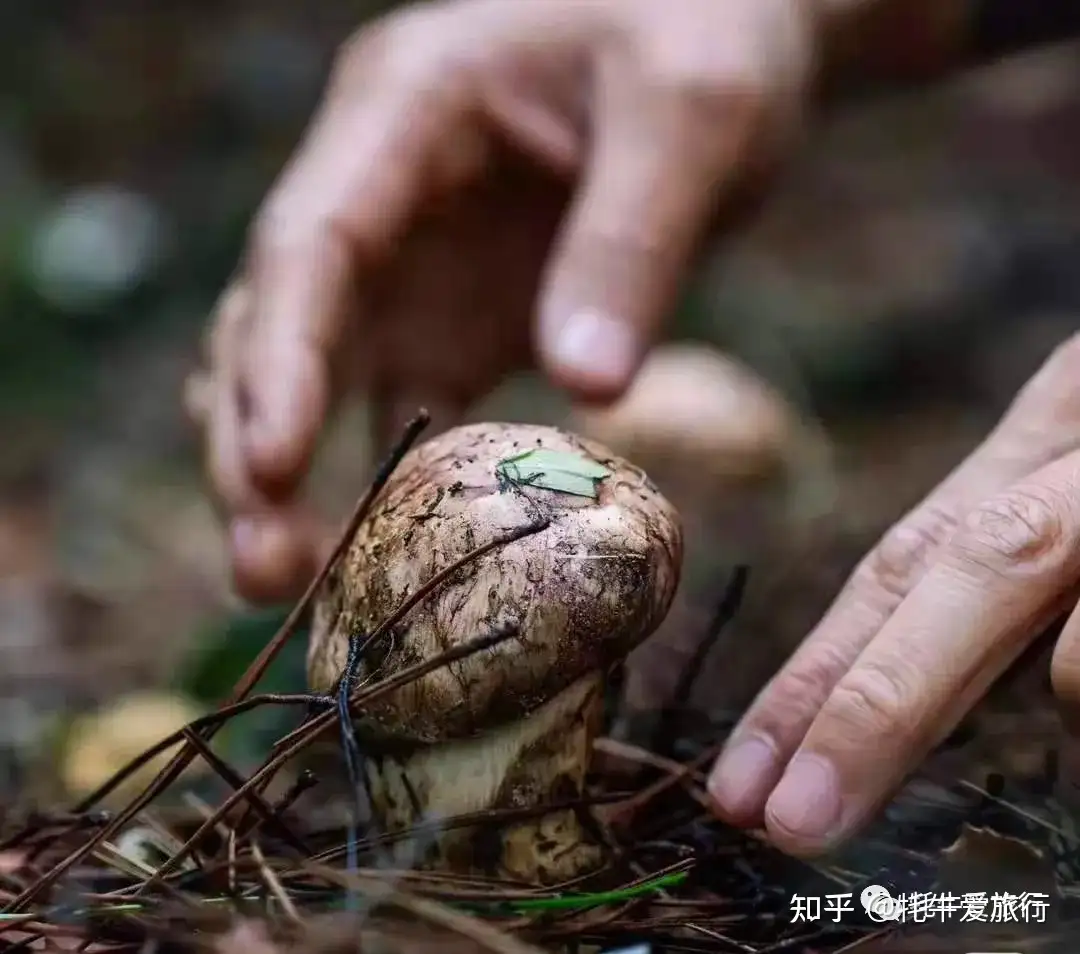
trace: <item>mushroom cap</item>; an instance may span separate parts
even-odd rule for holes
[[[416,448],[403,459],[316,600],[308,662],[309,681],[315,690],[331,689],[344,669],[350,634],[369,634],[425,583],[475,549],[544,518],[551,521],[545,529],[491,549],[462,567],[417,605],[391,633],[367,654],[362,675],[384,677],[504,626],[514,626],[517,636],[439,669],[374,702],[364,716],[386,734],[422,743],[461,738],[525,715],[589,672],[609,667],[651,634],[666,614],[676,591],[682,560],[682,532],[677,512],[643,472],[598,444],[548,426],[486,423],[454,428]],[[570,460],[603,467],[609,475],[595,482],[595,497],[500,480],[497,470],[507,459],[539,450],[573,455]],[[530,477],[528,456],[519,459],[517,476]]]
[[[588,436],[604,442],[618,452],[639,460],[670,460],[711,477],[743,478],[772,472],[782,460],[797,428],[797,417],[785,398],[747,367],[706,345],[672,344],[654,349],[624,397],[606,408],[581,408],[574,411],[574,426]]]

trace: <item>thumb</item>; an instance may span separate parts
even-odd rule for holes
[[[536,344],[541,365],[554,380],[581,400],[605,401],[618,397],[631,382],[676,298],[680,284],[719,205],[733,197],[754,123],[755,104],[732,97],[723,103],[705,102],[713,93],[681,93],[676,85],[645,89],[641,82],[620,74],[600,84],[594,145],[582,186],[571,207],[548,270],[538,317]]]

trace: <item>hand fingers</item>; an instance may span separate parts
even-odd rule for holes
[[[277,496],[291,495],[308,466],[330,401],[329,356],[339,343],[347,321],[362,322],[355,293],[360,270],[387,255],[421,201],[434,190],[469,174],[482,161],[481,148],[462,123],[466,93],[452,71],[440,73],[424,62],[431,31],[410,45],[394,39],[392,30],[383,29],[373,41],[356,44],[346,55],[333,88],[303,145],[261,213],[254,235],[248,268],[253,294],[251,329],[239,375],[248,410],[243,429],[245,451],[254,481]],[[373,73],[370,84],[361,87],[362,74]]]
[[[227,357],[230,349],[223,347],[224,340],[229,337],[236,338],[238,333],[238,325],[246,316],[246,307],[243,303],[245,294],[242,277],[234,275],[217,301],[211,320],[201,336],[201,365],[189,374],[184,383],[182,401],[185,413],[197,427],[204,428],[208,425],[213,402],[214,368],[234,359]]]
[[[947,734],[1034,637],[1061,609],[1062,600],[1071,595],[1080,566],[1080,454],[1061,459],[972,510],[934,564],[832,690],[767,803],[765,817],[771,841],[792,854],[815,854],[829,849],[858,829],[939,738]]]
[[[300,593],[314,571],[315,532],[310,520],[290,507],[271,508],[249,482],[246,464],[242,454],[234,393],[235,379],[224,375],[214,385],[208,432],[209,459],[208,467],[213,483],[228,512],[230,552],[234,587],[240,596],[255,603],[266,603],[289,599]]]
[[[749,826],[761,823],[765,802],[818,712],[840,680],[910,592],[924,576],[972,503],[1008,485],[1017,475],[1016,468],[997,461],[992,451],[985,449],[972,456],[946,481],[896,524],[858,566],[828,612],[777,675],[763,689],[732,734],[709,779],[709,790],[720,814],[734,824]]]
[[[549,266],[538,317],[537,346],[545,371],[580,399],[606,400],[618,396],[632,379],[668,310],[672,307],[682,278],[719,204],[734,190],[743,157],[750,153],[751,140],[761,134],[763,121],[758,97],[727,91],[722,81],[706,86],[687,62],[641,72],[615,53],[601,65],[594,141],[581,188],[572,207]]]
[[[208,345],[211,373],[203,379],[198,397],[205,412],[205,449],[208,473],[216,496],[229,514],[251,509],[261,504],[261,497],[251,485],[242,452],[237,380],[235,368],[249,306],[249,291],[242,283],[235,283],[227,289],[218,305]]]
[[[242,597],[260,603],[289,599],[302,590],[315,570],[315,550],[320,531],[310,516],[289,507],[274,511],[250,481],[241,446],[235,367],[250,303],[247,287],[238,281],[228,288],[219,304],[206,350],[211,371],[195,373],[188,381],[185,397],[190,415],[205,428],[207,467],[214,490],[228,514],[231,558],[235,589]]]
[[[330,530],[309,513],[293,506],[265,512],[238,516],[230,525],[230,541],[234,587],[241,596],[255,604],[269,604],[293,600],[300,596],[318,570]]]
[[[1080,435],[1080,404],[1075,397],[1076,345],[1071,343],[1057,352],[1023,391],[996,430],[954,473],[890,531],[859,566],[825,617],[774,679],[761,692],[732,735],[710,778],[710,791],[720,813],[735,824],[754,825],[762,821],[765,802],[832,690],[931,566],[968,508],[992,496],[1062,452],[1061,433]]]

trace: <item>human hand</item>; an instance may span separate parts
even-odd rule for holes
[[[459,0],[407,8],[359,31],[342,49],[321,111],[257,217],[242,270],[219,304],[207,350],[208,369],[189,386],[188,405],[205,426],[209,473],[231,524],[231,548],[237,589],[251,599],[287,597],[311,577],[319,530],[296,499],[332,402],[346,391],[363,389],[377,403],[384,436],[425,403],[448,422],[512,371],[536,364],[578,401],[617,398],[631,380],[670,306],[704,232],[745,206],[798,134],[815,53],[817,5],[807,0],[595,0]]]
[[[708,782],[720,815],[741,827],[765,826],[772,842],[789,853],[809,857],[829,850],[864,825],[935,745],[945,738],[1015,658],[1060,614],[1076,605],[1080,587],[1080,335],[1062,345],[1025,388],[987,440],[913,511],[896,524],[859,566],[823,620],[758,697],[732,735]],[[1055,648],[1051,674],[1055,692],[1070,711],[1080,707],[1080,613],[1074,608]]]

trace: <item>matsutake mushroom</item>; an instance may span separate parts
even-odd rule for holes
[[[782,468],[801,429],[801,421],[786,399],[749,368],[706,345],[673,343],[654,349],[625,395],[611,407],[581,408],[574,412],[572,427],[636,460],[697,475],[712,493],[719,482],[775,476]]]
[[[487,809],[526,809],[582,796],[592,743],[602,724],[604,676],[656,628],[671,606],[681,569],[682,533],[677,512],[643,472],[596,443],[551,427],[487,423],[455,428],[414,449],[404,458],[316,600],[308,661],[309,681],[316,692],[333,689],[346,667],[351,638],[367,635],[434,577],[478,549],[487,548],[453,572],[366,653],[357,673],[361,681],[385,678],[490,632],[512,627],[515,636],[429,673],[375,701],[355,720],[375,822],[389,831]],[[542,883],[560,882],[601,863],[602,853],[571,808],[519,820],[498,828],[490,823],[442,832],[427,861],[437,866]]]

